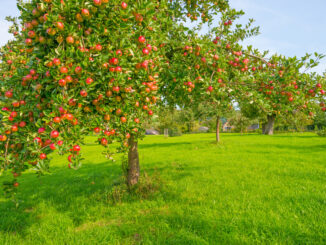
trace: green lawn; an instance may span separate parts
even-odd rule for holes
[[[86,159],[82,168],[77,171],[68,169],[66,158],[57,158],[52,161],[52,174],[39,179],[32,173],[26,174],[20,179],[21,184],[18,196],[23,202],[17,210],[10,201],[0,198],[0,244],[167,244],[254,244],[258,243],[279,244],[326,244],[326,139],[309,134],[279,135],[274,136],[223,134],[221,144],[217,146],[213,144],[214,134],[200,134],[171,138],[165,138],[161,136],[150,136],[140,143],[140,157],[142,170],[150,176],[139,192],[131,196],[123,191],[117,184],[121,175],[120,161],[114,162],[108,161],[100,153],[102,148],[92,143],[94,139],[88,138],[89,145],[83,147]]]

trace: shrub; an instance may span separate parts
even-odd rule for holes
[[[168,130],[169,137],[174,137],[183,135],[182,134],[182,132],[180,128],[176,126],[172,126],[174,127],[170,127]]]
[[[317,135],[321,137],[326,137],[326,129],[324,126],[324,128],[318,131],[317,130]]]

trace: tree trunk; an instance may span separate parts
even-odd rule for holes
[[[267,117],[268,121],[265,126],[265,129],[263,133],[266,135],[273,135],[274,131],[274,125],[276,116],[274,115],[268,115]]]
[[[134,136],[131,136],[129,139],[129,147],[128,160],[127,179],[127,183],[129,187],[131,187],[137,184],[139,180],[140,172],[139,160],[138,149],[138,143],[134,140]]]
[[[265,134],[266,128],[266,123],[262,123],[262,134]]]
[[[164,136],[167,137],[169,136],[168,129],[169,128],[165,128],[164,131]]]
[[[220,118],[221,117],[217,116],[216,121],[216,143],[219,143],[220,141]]]

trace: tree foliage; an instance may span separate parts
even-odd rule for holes
[[[133,163],[137,162],[137,141],[144,136],[146,124],[158,110],[167,104],[171,107],[195,108],[206,103],[211,113],[224,114],[235,101],[250,114],[269,115],[291,113],[299,110],[313,116],[312,106],[318,102],[324,112],[324,77],[302,71],[317,65],[322,56],[315,53],[316,60],[307,55],[301,59],[294,57],[273,56],[267,61],[266,52],[262,54],[250,47],[246,49],[240,45],[240,41],[258,34],[259,28],[253,26],[253,19],[247,25],[235,24],[236,20],[245,13],[230,8],[227,0],[158,0],[139,0],[123,2],[116,0],[69,0],[33,0],[27,3],[18,0],[18,7],[21,12],[19,25],[16,21],[10,29],[16,38],[1,49],[1,80],[0,103],[1,107],[0,142],[0,172],[12,171],[14,178],[8,187],[18,186],[17,177],[32,166],[39,175],[48,172],[52,151],[68,155],[69,168],[77,168],[81,165],[83,137],[93,132],[98,136],[98,143],[104,146],[104,153],[109,159],[114,152],[110,146],[114,142],[120,143],[119,152],[128,152]],[[197,35],[206,23],[210,31],[204,35]],[[186,28],[184,22],[194,22],[193,28]],[[139,176],[139,166],[134,169]],[[131,171],[131,165],[125,169]]]

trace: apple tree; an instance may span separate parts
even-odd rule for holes
[[[191,108],[196,111],[202,106],[206,106],[205,113],[199,116],[213,117],[216,118],[216,143],[220,140],[219,134],[220,118],[228,112],[238,98],[252,89],[246,82],[252,77],[249,71],[249,59],[244,56],[242,52],[242,46],[238,43],[248,37],[253,36],[258,34],[259,28],[252,27],[253,19],[245,26],[239,24],[234,26],[234,23],[244,12],[229,8],[224,11],[220,21],[216,26],[210,26],[210,31],[206,34],[201,36],[192,30],[185,29],[185,31],[172,33],[172,37],[173,41],[169,43],[169,48],[167,56],[169,60],[169,69],[164,70],[164,78],[167,83],[160,87],[161,93],[166,104],[171,105],[176,105],[182,108]]]
[[[301,58],[293,57],[287,57],[279,55],[275,55],[268,59],[264,57],[268,52],[261,54],[256,50],[252,50],[250,46],[245,52],[253,61],[255,65],[251,67],[252,78],[250,83],[252,88],[249,99],[247,94],[239,100],[240,107],[244,114],[249,117],[258,117],[263,118],[263,134],[273,135],[275,119],[280,116],[285,116],[299,111],[303,112],[308,116],[313,116],[313,107],[310,106],[314,97],[322,96],[325,92],[322,88],[324,82],[313,74],[308,74],[307,71],[317,65],[319,61],[323,56],[315,53],[315,59],[311,59],[311,54]]]
[[[160,88],[167,82],[160,76],[168,67],[167,49],[171,40],[171,33],[180,31],[179,26],[182,21],[196,21],[196,23],[212,23],[215,18],[228,7],[228,1],[207,0],[203,1],[139,0],[134,1],[104,0],[81,1],[77,0],[33,0],[26,3],[18,0],[18,7],[21,12],[20,20],[22,27],[15,31],[16,39],[1,55],[1,100],[0,148],[1,158],[0,167],[1,171],[12,171],[15,180],[6,187],[19,186],[17,179],[26,169],[33,167],[40,175],[48,171],[52,152],[56,151],[60,154],[68,154],[69,167],[78,168],[81,163],[83,138],[93,132],[97,135],[98,143],[104,147],[105,154],[109,157],[114,153],[111,144],[116,142],[120,144],[119,152],[129,153],[125,165],[127,185],[131,187],[138,183],[140,170],[137,143],[144,135],[144,123],[150,119],[157,109],[156,103],[161,99]],[[22,62],[20,66],[16,65],[18,61]]]

